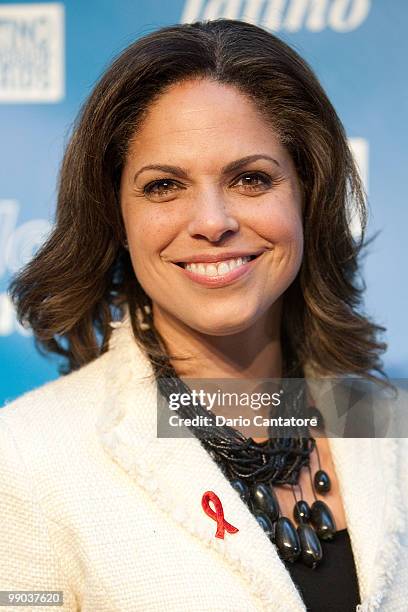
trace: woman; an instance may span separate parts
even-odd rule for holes
[[[356,281],[360,248],[350,234],[348,223],[351,201],[364,222],[364,196],[340,120],[312,72],[297,54],[276,37],[255,26],[231,19],[166,27],[139,40],[123,52],[103,76],[83,108],[62,163],[55,229],[43,246],[10,287],[20,320],[32,326],[39,348],[66,357],[65,376],[27,394],[7,406],[0,415],[1,543],[6,542],[7,560],[0,565],[0,589],[63,591],[63,610],[269,610],[403,610],[408,572],[404,511],[408,502],[402,440],[306,438],[306,446],[296,448],[305,469],[291,469],[297,480],[280,485],[270,481],[268,502],[280,504],[274,526],[281,525],[292,551],[287,556],[272,523],[271,508],[246,497],[264,482],[232,483],[229,461],[197,436],[173,439],[157,438],[156,405],[158,382],[166,377],[180,385],[189,378],[274,379],[348,375],[376,381],[382,374],[380,356],[385,346],[376,339],[381,329],[357,311],[362,295]],[[290,531],[295,494],[311,506],[315,499],[326,502],[325,520],[334,541],[314,540],[310,568],[298,561],[305,544],[292,538],[315,534],[309,522],[298,516],[298,531]],[[231,530],[214,538],[217,498]],[[265,457],[262,436],[252,444],[253,456]],[[324,467],[320,493],[310,476]],[[206,507],[207,492],[217,495]]]

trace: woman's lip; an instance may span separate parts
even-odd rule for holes
[[[262,253],[255,258],[241,265],[225,274],[213,277],[193,272],[185,268],[176,265],[176,267],[193,281],[208,287],[221,287],[229,284],[249,273],[252,269],[254,265],[261,257],[264,254]]]
[[[216,264],[226,260],[247,257],[256,257],[264,252],[265,248],[263,248],[255,252],[229,251],[225,251],[221,253],[218,251],[214,251],[210,253],[204,254],[199,254],[191,255],[184,260],[173,261],[173,263],[186,265],[188,263],[214,263]]]

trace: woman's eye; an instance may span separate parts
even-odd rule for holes
[[[176,184],[173,180],[167,179],[157,180],[152,182],[145,186],[143,190],[146,195],[161,196],[165,196],[169,193],[173,192],[175,190],[174,187]]]
[[[259,172],[249,172],[241,175],[231,186],[242,188],[247,192],[259,192],[268,190],[273,184],[273,179],[266,174]],[[143,189],[143,194],[151,198],[165,198],[180,189],[184,188],[172,179],[159,179],[147,184]]]
[[[273,182],[271,178],[267,175],[262,173],[256,172],[251,173],[246,173],[240,176],[234,184],[234,186],[243,187],[248,191],[254,191],[265,190],[271,187]]]

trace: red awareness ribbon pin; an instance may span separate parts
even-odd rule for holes
[[[204,512],[211,518],[217,522],[217,529],[215,537],[224,539],[225,529],[230,533],[235,533],[240,530],[227,522],[224,518],[224,513],[222,504],[218,496],[212,491],[207,491],[203,494],[201,502]],[[209,502],[211,501],[215,507],[215,511],[210,507]]]

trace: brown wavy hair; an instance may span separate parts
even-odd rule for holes
[[[150,104],[170,86],[188,79],[204,77],[233,86],[250,98],[279,136],[294,161],[304,195],[304,257],[298,276],[285,293],[282,320],[282,345],[285,376],[298,375],[308,367],[320,375],[356,375],[375,380],[385,377],[380,356],[387,346],[376,338],[386,329],[373,323],[363,312],[362,294],[365,288],[359,273],[359,257],[365,244],[367,205],[364,191],[341,121],[309,65],[290,47],[277,37],[257,26],[237,20],[218,19],[164,27],[137,40],[121,53],[102,76],[80,111],[61,164],[55,224],[49,236],[30,262],[12,280],[8,289],[21,324],[32,327],[37,349],[44,354],[54,352],[67,358],[59,373],[65,374],[91,361],[107,350],[111,331],[110,320],[122,317],[124,303],[128,305],[135,339],[160,373],[171,369],[170,356],[164,340],[153,326],[151,302],[135,276],[128,251],[124,248],[125,234],[119,199],[120,178],[130,139],[140,125]],[[349,223],[351,211],[359,218],[363,232],[358,240],[352,237]],[[148,331],[138,315],[142,312],[150,325]]]

